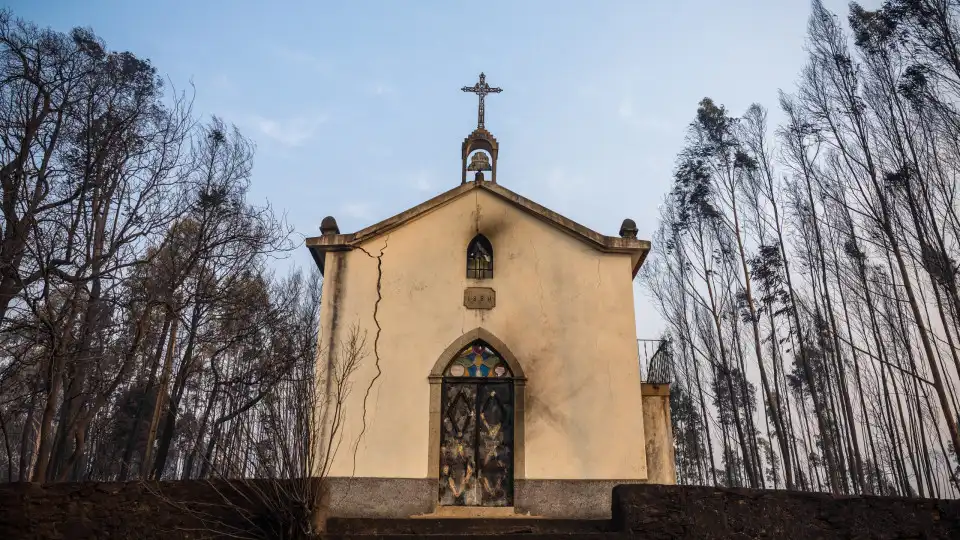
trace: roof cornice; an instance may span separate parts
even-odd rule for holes
[[[319,268],[323,272],[323,254],[329,251],[345,251],[397,228],[412,220],[439,208],[457,199],[462,195],[475,189],[481,189],[513,204],[526,212],[602,252],[630,254],[633,262],[633,276],[636,276],[650,249],[651,245],[649,241],[644,240],[603,235],[539,204],[493,182],[470,182],[460,185],[405,211],[351,234],[330,234],[306,239],[306,244]]]

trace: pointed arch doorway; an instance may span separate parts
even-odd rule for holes
[[[523,463],[523,376],[519,366],[503,344],[487,332],[479,329],[468,333],[449,347],[431,374],[431,433],[431,467],[439,481],[438,504],[442,506],[469,506],[500,507],[513,506],[514,484]]]

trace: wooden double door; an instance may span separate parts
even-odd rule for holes
[[[465,506],[513,506],[514,456],[513,452],[514,430],[514,386],[512,380],[493,381],[481,379],[446,377],[442,384],[440,455],[439,501],[440,505]]]

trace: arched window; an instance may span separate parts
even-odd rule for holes
[[[452,377],[501,378],[512,378],[512,372],[504,359],[492,347],[478,339],[460,351],[457,355],[448,365],[444,373],[445,376]]]
[[[487,238],[481,234],[477,234],[470,242],[467,249],[467,278],[476,279],[489,279],[493,277],[493,251],[492,246]]]

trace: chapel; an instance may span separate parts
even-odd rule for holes
[[[481,72],[479,82],[462,90],[479,95],[478,125],[461,143],[461,173],[458,185],[414,207],[353,233],[341,232],[333,216],[322,219],[321,235],[305,241],[323,276],[318,353],[318,382],[326,398],[315,439],[331,449],[323,467],[330,486],[330,514],[347,517],[488,516],[602,517],[609,514],[611,487],[625,483],[676,483],[668,385],[642,382],[638,354],[633,280],[650,250],[650,242],[638,238],[635,222],[624,218],[617,237],[600,234],[502,186],[501,177],[509,184],[509,170],[498,176],[499,142],[485,126],[485,96],[502,91],[489,85]],[[345,397],[332,404],[337,370],[347,348],[363,345],[362,359],[350,374]]]

